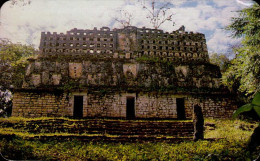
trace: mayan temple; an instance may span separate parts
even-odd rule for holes
[[[205,35],[201,33],[186,32],[184,27],[169,33],[161,30],[129,26],[122,29],[111,29],[107,27],[103,27],[99,29],[95,28],[93,30],[73,29],[64,33],[58,33],[42,32],[40,44],[39,48],[40,52],[36,59],[29,59],[30,63],[26,70],[22,88],[15,89],[13,103],[12,116],[35,117],[47,116],[52,117],[97,118],[96,117],[136,119],[148,118],[187,119],[192,118],[192,109],[194,104],[199,104],[202,108],[205,117],[220,118],[226,118],[231,116],[233,112],[237,107],[231,94],[222,86],[220,81],[221,75],[219,67],[210,63],[206,42]]]

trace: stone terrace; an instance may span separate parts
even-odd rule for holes
[[[193,122],[190,120],[183,121],[169,120],[155,120],[121,120],[99,119],[73,120],[63,119],[44,119],[42,120],[14,121],[1,121],[0,125],[3,129],[12,127],[17,132],[28,132],[29,134],[25,139],[32,139],[47,140],[52,139],[56,140],[71,139],[77,139],[85,141],[108,141],[125,142],[146,141],[150,141],[154,142],[158,141],[175,142],[173,141],[191,140],[193,135],[194,128],[193,127]],[[16,133],[8,133],[8,129],[4,132],[6,133],[0,132],[1,137],[10,137],[10,134],[18,134]]]

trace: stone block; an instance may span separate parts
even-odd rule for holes
[[[53,73],[52,78],[53,85],[59,85],[60,83],[61,78],[61,74],[54,74]]]
[[[39,86],[41,82],[41,75],[39,74],[32,74],[31,80],[34,86]]]

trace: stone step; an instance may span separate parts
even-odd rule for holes
[[[37,136],[30,138],[26,138],[29,140],[33,140],[48,141],[52,140],[59,141],[78,140],[82,141],[103,142],[114,142],[112,143],[118,142],[122,143],[127,142],[139,142],[137,143],[146,142],[162,142],[173,143],[191,140],[193,139],[190,137],[178,137],[180,138],[174,137],[167,137],[149,136],[141,136],[143,135],[133,136],[128,135],[122,136],[115,136],[117,137],[111,136],[113,137],[105,136],[82,136],[72,135],[68,135],[66,136]]]
[[[58,133],[81,134],[99,134],[120,135],[124,136],[133,135],[139,135],[143,136],[148,135],[161,135],[177,137],[183,136],[188,137],[192,137],[194,129],[192,121],[166,121],[168,120],[161,121],[141,120],[143,121],[127,120],[112,120],[92,119],[80,120],[50,119],[44,120],[32,120],[24,122],[18,122],[14,123],[10,122],[0,122],[0,127],[11,127],[17,129],[23,129],[28,132],[37,134],[38,133]]]

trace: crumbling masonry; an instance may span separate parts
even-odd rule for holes
[[[92,30],[86,30],[72,29],[65,34],[49,33],[41,32],[40,53],[37,59],[30,59],[30,63],[26,71],[22,88],[16,89],[14,96],[12,116],[34,117],[49,116],[56,117],[61,116],[76,117],[80,118],[85,117],[102,117],[125,118],[133,119],[136,118],[172,118],[183,119],[192,117],[192,109],[194,104],[199,104],[202,108],[205,117],[226,118],[231,116],[236,106],[233,99],[227,90],[220,86],[220,80],[221,74],[218,67],[209,63],[209,60],[206,43],[205,36],[200,33],[186,32],[183,30],[174,31],[170,33],[159,30],[129,26],[122,29],[115,29],[111,30],[107,27],[102,27],[99,31],[96,27]]]

